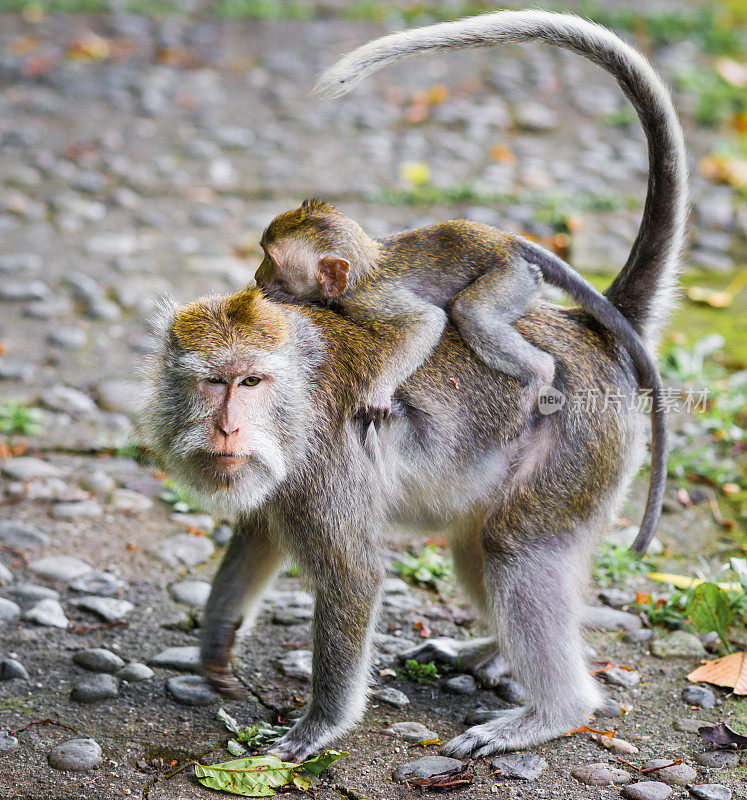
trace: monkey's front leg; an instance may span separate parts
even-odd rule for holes
[[[276,542],[270,537],[265,519],[257,513],[239,519],[224,559],[214,579],[202,623],[201,662],[204,675],[213,688],[224,694],[236,697],[242,694],[240,685],[231,672],[231,654],[237,629],[243,624],[250,624],[258,612],[262,595],[279,568],[283,554]]]
[[[338,574],[339,564],[335,563],[335,574],[327,576],[324,583],[318,586],[313,626],[313,656],[312,696],[308,712],[268,751],[283,760],[300,762],[327,745],[352,727],[364,712],[371,657],[371,640],[379,609],[382,572],[377,566],[350,565],[344,569],[346,574]]]

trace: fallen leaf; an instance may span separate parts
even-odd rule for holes
[[[740,63],[728,58],[721,58],[716,61],[715,68],[719,75],[728,83],[738,88],[747,87],[747,64]]]
[[[434,739],[425,739],[415,742],[411,745],[412,747],[419,746],[425,748],[432,745],[440,745],[442,741],[438,738]]]
[[[739,651],[713,661],[708,661],[686,676],[690,682],[707,682],[719,686],[731,688],[736,695],[747,695],[747,654]]]
[[[716,748],[737,749],[747,749],[747,737],[738,733],[722,722],[713,727],[705,726],[698,729],[700,735],[703,740],[712,743]]]
[[[440,104],[449,98],[449,88],[441,84],[437,84],[430,87],[426,92],[427,101],[432,105]]]
[[[585,733],[596,734],[601,735],[607,737],[614,737],[616,733],[616,730],[599,730],[593,729],[587,726],[583,726],[572,730],[565,734],[565,736],[569,736],[573,734],[580,733]]]
[[[91,31],[86,31],[82,35],[75,39],[68,49],[68,55],[72,58],[79,60],[98,61],[104,60],[109,57],[111,50],[108,41]]]
[[[415,788],[438,791],[455,788],[472,784],[475,774],[473,762],[470,761],[455,770],[432,777],[422,777],[405,779],[404,784],[408,789]]]
[[[670,583],[679,589],[685,590],[693,586],[701,585],[703,581],[699,579],[676,574],[653,572],[655,573],[649,573],[648,578],[657,582]],[[717,582],[717,586],[727,592],[743,592],[742,588],[739,583],[731,582]]]

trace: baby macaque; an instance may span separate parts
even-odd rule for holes
[[[259,286],[312,300],[333,303],[348,317],[371,331],[386,353],[385,365],[362,399],[364,422],[374,421],[377,426],[389,415],[393,393],[433,351],[449,318],[474,354],[490,367],[513,376],[535,393],[553,381],[555,366],[550,354],[530,344],[512,324],[523,315],[536,298],[544,280],[564,290],[602,325],[615,331],[614,320],[622,324],[616,332],[626,350],[637,333],[614,306],[567,264],[540,246],[525,239],[476,222],[453,220],[375,240],[368,236],[359,225],[332,206],[312,198],[294,210],[279,215],[267,226],[260,243],[266,255],[255,277]]]

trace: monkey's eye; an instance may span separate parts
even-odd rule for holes
[[[252,387],[257,386],[262,379],[256,376],[249,376],[241,382],[241,385]]]
[[[211,384],[224,384],[228,382],[223,378],[217,377],[209,377],[205,380]]]

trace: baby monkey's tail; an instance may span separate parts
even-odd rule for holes
[[[674,297],[679,256],[683,243],[687,201],[687,175],[683,135],[667,90],[648,60],[607,29],[573,15],[536,11],[501,11],[384,36],[353,51],[323,73],[314,89],[323,96],[334,97],[347,93],[365,77],[383,67],[428,53],[537,40],[578,53],[611,73],[637,111],[648,142],[650,167],[648,188],[641,226],[626,264],[606,292],[606,296],[622,315],[610,328],[626,342],[645,387],[653,390],[652,431],[654,468],[645,517],[633,547],[639,553],[645,552],[660,515],[666,468],[666,428],[660,401],[661,379],[643,342],[624,334],[623,322],[654,344]],[[603,319],[609,316],[609,306],[599,310]]]

